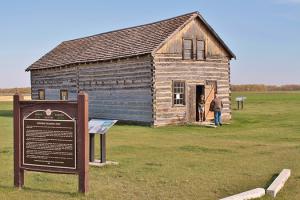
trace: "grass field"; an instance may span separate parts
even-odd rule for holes
[[[25,176],[25,188],[21,190],[13,189],[13,184],[12,107],[11,103],[0,102],[0,200],[42,199],[44,200],[75,199],[205,199],[212,200],[259,187],[267,187],[271,180],[284,168],[292,169],[292,175],[283,189],[275,199],[282,200],[300,200],[300,163],[299,159],[300,151],[300,92],[281,93],[275,92],[273,93],[242,93],[248,97],[243,111],[233,110],[233,119],[230,124],[217,129],[193,126],[172,126],[153,129],[148,127],[132,126],[115,126],[109,131],[108,140],[108,159],[118,161],[121,165],[102,168],[90,167],[90,192],[86,197],[77,193],[77,177],[72,175],[61,175],[27,172]],[[242,94],[235,93],[234,96]],[[265,197],[264,200],[272,198]]]

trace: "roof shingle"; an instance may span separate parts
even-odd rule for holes
[[[67,41],[63,42],[26,69],[27,71],[32,70],[64,66],[72,64],[76,64],[100,61],[127,57],[151,53],[155,49],[169,37],[173,33],[194,17],[199,16],[199,12],[194,12],[153,23],[129,28],[113,31],[91,36]]]
[[[118,30],[73,40],[63,42],[30,66],[27,70],[57,67],[72,64],[107,60],[150,53],[171,34],[195,14],[196,13],[191,13],[184,15],[154,23]]]

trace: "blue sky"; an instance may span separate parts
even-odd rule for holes
[[[37,1],[31,0],[21,1],[12,0],[1,2],[0,11],[0,43],[1,47],[0,54],[0,88],[30,86],[30,75],[23,70],[62,41],[95,34],[116,29],[152,22],[194,11],[199,11],[237,56],[237,60],[232,60],[232,84],[255,83],[277,84],[300,83],[300,63],[298,59],[300,55],[300,0],[179,0],[150,0],[146,1],[138,0],[119,1],[113,0],[108,1],[90,0],[65,0]]]

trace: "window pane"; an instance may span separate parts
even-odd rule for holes
[[[197,59],[199,60],[203,60],[204,58],[204,51],[197,51]]]
[[[192,58],[192,54],[191,51],[187,50],[189,51],[185,50],[183,56],[184,54],[184,59],[191,59]]]
[[[183,59],[192,59],[193,46],[192,41],[191,39],[183,39],[183,50],[182,48],[183,55]]]
[[[61,90],[61,100],[68,100],[68,91],[66,90]]]
[[[192,40],[188,39],[184,39],[183,42],[184,40],[184,49],[192,49]]]
[[[205,58],[205,45],[204,41],[200,40],[197,40],[197,45],[196,43],[197,47],[197,59],[200,60],[204,60]]]
[[[197,40],[197,50],[199,51],[200,50],[204,50],[205,46],[204,43],[205,42],[201,40]]]
[[[38,92],[38,96],[39,100],[45,100],[45,91],[43,90],[39,90]]]
[[[174,105],[184,105],[185,91],[185,83],[183,82],[182,82],[177,81],[173,82],[173,99]]]

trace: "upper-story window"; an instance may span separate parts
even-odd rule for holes
[[[60,90],[60,100],[68,100],[68,90]]]
[[[45,90],[43,89],[39,89],[38,92],[38,99],[41,100],[45,100]]]
[[[193,55],[192,57],[193,53],[193,40],[191,39],[183,39],[183,50],[182,48],[183,59],[192,59]]]
[[[196,43],[196,49],[197,53],[196,51],[196,56],[197,60],[204,60],[205,58],[205,42],[202,40],[197,40]]]

